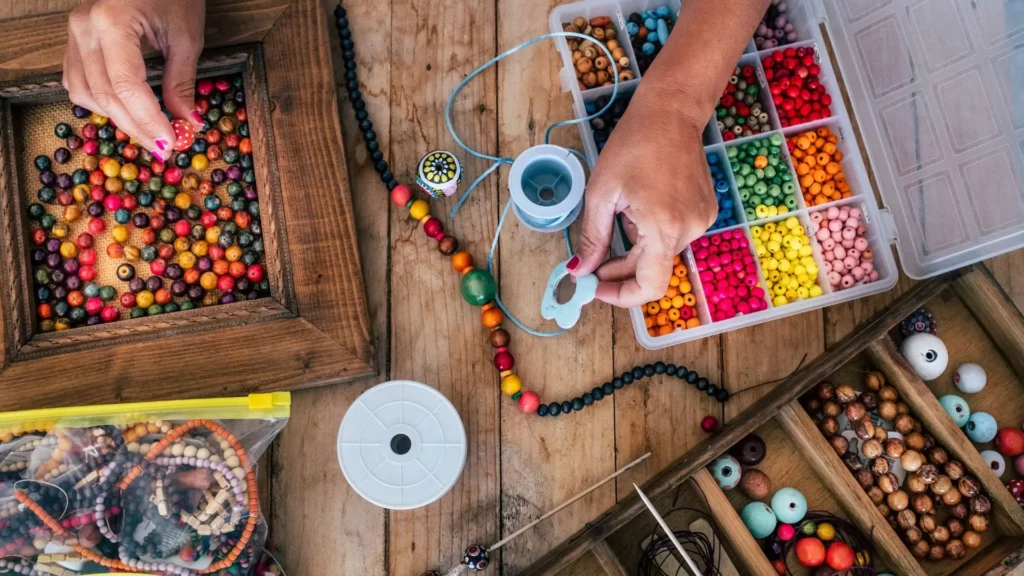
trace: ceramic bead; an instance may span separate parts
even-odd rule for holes
[[[750,434],[740,441],[731,452],[743,466],[754,466],[762,462],[766,454],[766,448],[763,440],[755,434]]]
[[[998,425],[995,419],[991,414],[984,412],[975,412],[970,414],[964,427],[966,433],[969,439],[973,442],[981,444],[990,442],[995,438],[998,431]]]
[[[788,487],[780,489],[772,496],[771,507],[779,521],[786,523],[795,524],[802,520],[807,511],[807,504],[806,499],[801,492],[793,488]]]
[[[954,395],[945,395],[939,398],[939,403],[957,426],[958,427],[964,427],[968,423],[971,413],[967,404],[961,397]]]
[[[778,521],[774,512],[769,506],[761,502],[753,502],[746,505],[741,511],[740,515],[741,519],[748,530],[754,538],[765,538],[771,535],[774,531]]]
[[[708,468],[721,489],[728,491],[740,484],[742,476],[742,469],[739,463],[734,457],[727,455],[722,455],[715,459]]]
[[[954,374],[954,382],[958,390],[964,393],[970,394],[977,393],[984,389],[987,382],[987,376],[984,368],[977,364],[973,363],[966,363],[959,366]]]
[[[948,352],[943,342],[937,337],[927,333],[917,333],[905,339],[900,348],[902,354],[922,379],[926,381],[934,380],[944,372],[948,363]]]

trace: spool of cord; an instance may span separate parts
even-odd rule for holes
[[[577,218],[582,209],[585,175],[581,162],[568,150],[557,145],[545,144],[531,147],[516,158],[509,173],[509,188],[516,215],[524,225],[536,231],[553,232],[565,229]]]

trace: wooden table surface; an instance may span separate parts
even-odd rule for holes
[[[458,562],[467,544],[494,542],[648,450],[654,454],[647,462],[507,545],[493,559],[489,573],[516,574],[645,480],[706,438],[698,422],[709,413],[726,422],[773,388],[768,386],[736,396],[724,407],[676,381],[656,379],[626,389],[580,413],[554,419],[524,415],[501,393],[478,310],[461,301],[456,273],[404,211],[392,205],[368,158],[343,88],[339,85],[342,119],[365,280],[372,319],[379,377],[357,383],[295,393],[293,416],[270,454],[268,512],[277,554],[289,575],[418,575],[426,569],[446,570]],[[381,145],[399,180],[412,183],[415,164],[425,152],[441,148],[456,151],[465,165],[464,187],[487,166],[458,152],[444,125],[443,110],[448,94],[465,75],[496,54],[548,30],[548,16],[556,0],[391,0],[347,0],[364,96]],[[801,361],[823,351],[910,286],[905,279],[890,293],[651,353],[637,345],[627,311],[596,303],[586,308],[582,321],[568,334],[551,340],[532,337],[513,329],[512,350],[525,385],[548,399],[572,398],[634,365],[659,359],[692,367],[733,392],[790,374]],[[413,379],[438,388],[455,404],[468,434],[468,460],[459,483],[437,503],[418,510],[390,513],[363,501],[344,481],[335,456],[335,435],[346,408],[367,387],[391,379]],[[511,156],[542,141],[546,125],[571,116],[570,99],[558,82],[559,60],[552,44],[540,44],[486,71],[463,91],[456,105],[455,124],[465,142],[491,154]],[[538,326],[540,298],[549,268],[566,257],[559,237],[532,232],[510,217],[494,262],[502,299],[530,325]],[[507,169],[485,181],[453,221],[443,216],[444,225],[482,262],[501,210],[508,198]],[[1015,252],[987,263],[1020,307],[1024,300],[1024,252]],[[556,143],[579,146],[576,128],[559,129]],[[588,553],[571,572],[592,575],[596,559]],[[435,215],[447,214],[453,200],[432,203]],[[336,76],[341,79],[340,54],[334,46]]]

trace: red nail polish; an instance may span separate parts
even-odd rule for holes
[[[204,121],[197,111],[192,111],[191,116],[194,122],[199,125],[204,125]]]
[[[158,151],[151,151],[151,155],[157,160],[162,163],[166,162],[165,161],[162,154]]]
[[[155,144],[160,151],[164,151],[167,147],[167,143],[164,139],[160,138],[162,139],[157,139],[155,140]]]
[[[570,271],[574,271],[579,266],[580,262],[580,258],[575,254],[568,262],[565,267]]]

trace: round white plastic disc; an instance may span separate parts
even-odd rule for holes
[[[461,474],[466,460],[467,442],[464,427],[454,406],[438,391],[419,382],[400,380],[382,383],[368,390],[358,397],[345,414],[339,430],[337,446],[338,457],[345,478],[357,493],[370,502],[385,508],[398,510],[418,508],[434,502],[451,489]]]

